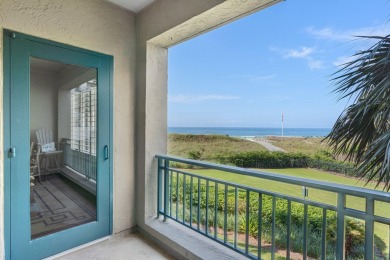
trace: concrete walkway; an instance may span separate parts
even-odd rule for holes
[[[264,147],[269,151],[275,151],[286,152],[286,151],[279,147],[275,146],[272,144],[264,140],[258,139],[247,139],[249,140],[260,144]]]
[[[143,259],[157,259],[155,260],[175,259],[159,247],[145,238],[140,233],[132,233],[127,235],[107,239],[80,249],[76,251],[59,256],[48,258],[46,259],[69,260],[102,260]]]

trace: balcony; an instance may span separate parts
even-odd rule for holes
[[[161,155],[157,155],[158,166],[157,207],[158,217],[148,222],[150,227],[170,237],[179,237],[185,248],[186,258],[225,259],[363,259],[389,259],[390,229],[390,219],[387,213],[390,208],[390,194],[385,192],[285,176],[241,168]],[[169,247],[172,243],[139,229],[141,233],[119,234],[95,243],[60,254],[49,259],[116,259],[128,257],[131,253],[133,258],[171,259],[182,256]],[[236,176],[239,181],[233,182],[213,177],[204,172],[210,172]],[[268,189],[261,188],[255,183],[260,180],[265,183]],[[199,250],[214,251],[198,255]],[[281,185],[286,189],[280,189]]]
[[[390,207],[390,193],[337,184],[262,172],[255,170],[228,166],[161,155],[157,155],[158,163],[158,191],[157,212],[160,217],[169,222],[173,221],[244,256],[253,259],[362,259],[389,259],[390,229],[390,219],[388,214]],[[211,171],[236,176],[237,182],[214,178],[211,174],[204,174]],[[260,188],[256,184],[260,179],[270,189]]]

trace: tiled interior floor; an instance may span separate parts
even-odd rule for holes
[[[96,219],[96,199],[94,195],[90,194],[72,182],[58,174],[52,174],[40,182],[36,182],[36,185],[31,188],[30,199],[30,207],[31,229],[32,237],[36,238],[93,221]]]
[[[47,259],[70,260],[89,259],[98,260],[110,260],[133,259],[157,259],[155,260],[164,259],[174,259],[174,258],[155,244],[149,241],[139,233],[133,233],[125,236],[110,238],[92,245],[62,256],[54,258],[49,258]]]

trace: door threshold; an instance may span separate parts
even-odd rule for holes
[[[53,260],[57,258],[61,257],[74,252],[90,246],[106,240],[107,240],[112,237],[110,236],[105,236],[105,237],[89,242],[76,247],[70,249],[57,254],[51,256],[46,258],[41,259],[43,260]]]

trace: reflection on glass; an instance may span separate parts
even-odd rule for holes
[[[30,201],[31,238],[33,239],[57,232],[96,220],[96,151],[97,137],[96,133],[97,107],[97,93],[96,70],[50,61],[35,58],[31,58],[30,67]]]

